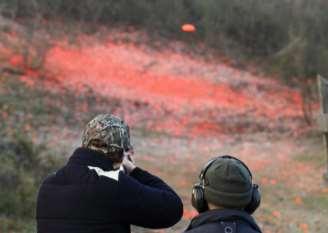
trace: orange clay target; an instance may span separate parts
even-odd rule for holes
[[[183,30],[181,31],[188,32],[195,32],[196,31],[196,27],[192,24],[183,24],[181,28]]]

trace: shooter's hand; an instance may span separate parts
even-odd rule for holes
[[[133,159],[133,151],[127,151],[129,152],[124,152],[124,156],[122,164],[124,168],[128,174],[132,172],[136,167],[134,163],[135,163]]]

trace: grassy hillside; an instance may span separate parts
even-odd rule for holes
[[[72,0],[3,0],[0,7],[2,15],[29,25],[35,28],[53,21],[64,22],[65,27],[61,26],[61,30],[69,32],[76,28],[88,33],[96,33],[100,24],[109,28],[125,25],[143,29],[148,31],[150,35],[158,35],[173,39],[181,40],[198,48],[200,43],[211,49],[234,59],[237,64],[247,64],[251,60],[261,65],[271,72],[278,72],[289,82],[296,83],[305,79],[313,79],[318,73],[328,75],[326,66],[328,49],[327,44],[327,4],[325,0],[314,0],[310,2],[305,0],[279,0],[275,1],[265,0],[247,0],[243,1],[231,0],[205,0],[201,1],[193,0],[176,1],[172,0],[156,0],[152,1],[144,0],[135,1],[131,0],[113,1],[103,0],[97,1],[81,0],[78,5]],[[187,22],[192,23],[197,27],[197,32],[192,34],[182,33],[180,27]],[[296,82],[290,80],[294,77],[298,77]]]
[[[138,165],[160,176],[175,188],[184,201],[185,207],[184,217],[176,226],[160,232],[181,232],[195,213],[190,204],[190,189],[197,180],[197,175],[204,162],[215,155],[228,153],[236,155],[245,161],[254,172],[255,180],[262,188],[263,200],[262,205],[255,215],[265,232],[286,232],[299,233],[316,232],[325,233],[326,217],[328,209],[327,192],[321,178],[324,168],[324,157],[320,138],[314,135],[313,139],[285,136],[282,133],[280,139],[270,136],[269,132],[261,134],[257,133],[242,136],[231,134],[227,137],[196,137],[176,136],[163,132],[140,127],[132,127],[132,137],[136,150],[136,159]],[[125,106],[127,100],[100,97],[91,91],[73,94],[58,83],[52,83],[52,90],[45,88],[49,81],[39,81],[37,86],[31,86],[11,74],[1,74],[0,98],[1,120],[0,134],[2,139],[0,145],[0,183],[1,187],[0,200],[0,231],[6,233],[35,233],[35,200],[40,182],[46,175],[54,171],[63,164],[74,148],[79,145],[80,133],[85,123],[97,113],[117,111]],[[134,227],[132,232],[157,232]],[[145,111],[141,107],[134,111]]]
[[[231,0],[203,1],[147,0],[93,1],[81,0],[78,5],[74,0],[3,0],[0,4],[0,138],[0,233],[35,233],[35,204],[38,187],[45,176],[64,164],[73,149],[80,145],[80,135],[85,123],[98,113],[111,112],[124,118],[132,127],[132,140],[135,146],[137,164],[163,178],[178,191],[185,205],[184,218],[175,226],[167,230],[154,231],[133,227],[133,233],[158,232],[180,233],[195,214],[190,204],[190,191],[203,164],[210,158],[220,154],[236,155],[247,163],[254,172],[255,181],[260,184],[263,194],[262,206],[255,215],[265,233],[282,232],[297,233],[326,232],[328,208],[327,187],[321,178],[325,168],[324,155],[320,135],[304,121],[304,117],[311,121],[311,111],[319,109],[317,103],[309,102],[309,110],[305,96],[313,98],[315,87],[314,78],[317,73],[328,74],[326,64],[328,60],[326,1],[287,0],[267,1],[251,0],[239,1]],[[194,23],[198,31],[189,34],[181,32],[181,25],[187,22]],[[275,74],[271,78],[261,73],[259,69]],[[275,77],[282,77],[290,86],[277,81]]]

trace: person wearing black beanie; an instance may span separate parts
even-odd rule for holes
[[[240,160],[235,157],[225,155],[214,158],[207,163],[202,170],[199,176],[200,183],[194,185],[192,192],[192,205],[200,214],[192,219],[185,232],[190,233],[260,233],[262,232],[255,219],[251,216],[260,205],[261,197],[258,185],[253,183],[252,178],[252,174],[248,167]]]

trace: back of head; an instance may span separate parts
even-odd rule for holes
[[[99,151],[105,154],[111,158],[113,162],[121,162],[123,158],[124,151],[128,151],[132,149],[130,141],[130,137],[129,128],[121,119],[113,115],[109,114],[100,114],[94,118],[87,124],[83,133],[82,140],[82,147],[88,148],[94,150]]]
[[[240,161],[236,159],[227,157],[223,157],[215,160],[209,167],[204,175],[205,184],[204,189],[205,200],[209,203],[226,208],[233,208],[242,209],[247,206],[250,202],[252,197],[252,177],[247,167]]]
[[[202,170],[199,176],[200,182],[193,186],[192,197],[192,205],[200,212],[206,211],[210,207],[213,209],[221,208],[245,210],[247,213],[251,214],[259,207],[261,199],[261,195],[257,184],[252,184],[252,174],[248,167],[240,160],[234,157],[227,155],[214,158],[207,163]]]

